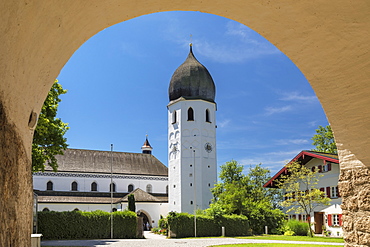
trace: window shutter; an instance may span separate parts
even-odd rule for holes
[[[330,226],[334,225],[332,223],[332,215],[330,214],[328,214],[328,225]]]
[[[331,171],[331,165],[330,161],[327,165],[328,167],[328,171]]]
[[[320,174],[322,171],[322,165],[319,165],[318,168]]]
[[[340,214],[338,215],[339,219],[339,226],[342,226],[342,214]]]
[[[330,187],[326,187],[326,195],[329,199],[330,197],[330,190],[331,188]]]

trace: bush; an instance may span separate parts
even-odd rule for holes
[[[287,229],[288,228],[296,234],[294,235],[303,236],[307,236],[309,231],[309,230],[307,222],[300,221],[294,220],[290,220],[286,222]]]
[[[225,228],[225,236],[238,236],[249,235],[250,233],[249,223],[247,217],[243,216],[235,215],[216,217],[213,217],[205,215],[197,215],[196,219],[197,225],[197,236],[221,236],[222,232],[221,227],[224,226]],[[168,218],[168,223],[169,229],[171,233],[171,237],[177,237],[177,238],[194,236],[194,216],[187,213],[180,213],[170,212]]]
[[[57,212],[53,211],[47,212],[38,212],[38,226],[39,232],[43,234],[43,239],[99,239],[110,238],[110,220],[111,215],[110,213],[98,210],[98,211],[89,212],[73,211]],[[135,238],[137,225],[136,215],[134,212],[126,211],[112,213],[113,218],[114,238]]]

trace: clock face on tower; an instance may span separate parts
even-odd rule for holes
[[[204,147],[205,149],[208,153],[212,152],[213,149],[211,144],[207,142]]]

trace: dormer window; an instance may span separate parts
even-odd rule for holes
[[[190,121],[194,121],[194,112],[193,108],[189,107],[187,114],[188,112],[188,119],[186,120]]]

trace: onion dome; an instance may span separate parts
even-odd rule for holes
[[[195,57],[192,51],[192,46],[190,43],[190,51],[187,58],[184,63],[179,66],[176,70],[172,76],[169,87],[169,100],[172,101],[182,97],[186,99],[200,99],[212,102],[214,102],[215,98],[215,85],[213,80],[211,76],[206,67],[201,64]]]

